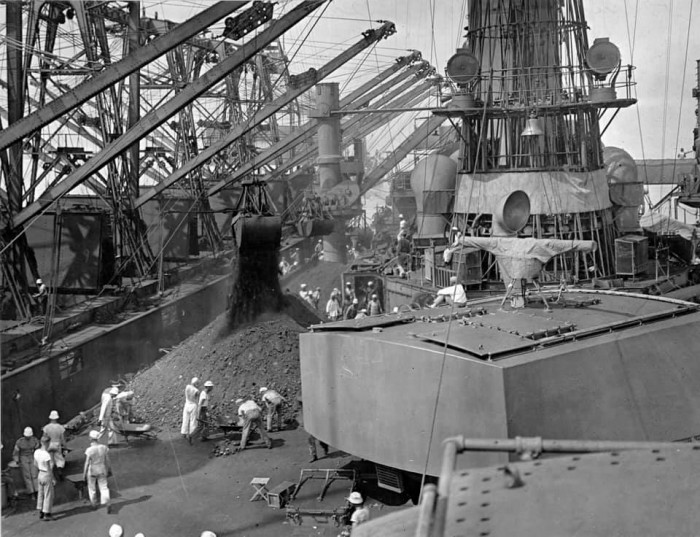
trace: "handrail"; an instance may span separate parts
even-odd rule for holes
[[[449,495],[456,466],[457,455],[465,451],[489,451],[518,453],[524,461],[538,457],[542,453],[588,453],[611,452],[640,449],[647,450],[678,448],[684,444],[676,442],[598,441],[600,440],[547,440],[540,437],[517,437],[510,439],[472,439],[459,435],[443,440],[444,449],[441,469],[437,489],[431,483],[424,487],[420,506],[418,521],[414,537],[442,537],[444,533]]]

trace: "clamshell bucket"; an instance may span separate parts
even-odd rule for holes
[[[265,183],[260,181],[242,184],[242,191],[234,209],[235,214],[232,220],[232,230],[239,252],[244,253],[259,250],[276,250],[280,247],[282,226],[281,217],[275,215],[274,206],[271,200]]]
[[[334,221],[329,219],[313,219],[309,220],[305,220],[297,223],[297,230],[300,236],[305,237],[313,237],[329,235],[333,232],[334,226]]]
[[[254,320],[257,316],[266,311],[278,311],[285,303],[280,289],[278,265],[282,230],[281,217],[276,215],[274,206],[269,196],[265,183],[258,181],[242,184],[241,196],[233,209],[235,214],[231,222],[233,237],[236,245],[231,260],[231,285],[229,293],[229,322],[232,327]]]
[[[258,250],[268,250],[280,248],[282,226],[280,216],[246,215],[236,215],[233,220],[232,224],[234,236],[239,250],[243,252]]]

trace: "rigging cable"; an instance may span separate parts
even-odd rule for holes
[[[630,64],[634,66],[634,57],[636,42],[636,35],[639,7],[639,0],[636,0],[635,6],[633,30],[630,34],[630,19],[628,9],[627,0],[624,2],[626,26],[628,39],[628,45],[630,48]],[[640,146],[642,156],[642,160],[645,174],[645,185],[648,192],[648,176],[646,164],[646,158],[644,142],[643,131],[639,106],[635,106],[638,127]],[[646,201],[651,209],[653,205],[647,192],[646,197]],[[635,96],[637,100],[637,90],[636,85],[632,86]]]
[[[683,89],[685,86],[688,61],[688,57],[693,7],[693,2],[691,1],[689,6],[688,25],[686,36],[686,42],[683,66],[681,86],[681,92],[679,104],[679,114],[674,151],[677,155],[678,151],[679,141],[683,108],[683,104],[685,92]],[[674,158],[674,178],[675,176],[676,161]],[[669,202],[669,209],[671,205]],[[668,224],[670,227],[670,220]],[[684,214],[686,212],[684,208]]]
[[[670,74],[671,52],[671,44],[673,20],[673,0],[671,0],[669,7],[667,32],[666,53],[663,107],[661,138],[661,158],[665,158],[666,132],[668,109],[669,84]],[[672,206],[669,203],[668,207],[669,219],[671,216]],[[675,161],[672,170],[672,177],[675,172]],[[662,161],[661,173],[663,174],[664,166]]]
[[[437,50],[435,38],[435,8],[436,10],[435,0],[430,0],[430,8],[431,30],[431,47],[430,56],[431,64],[435,65],[438,61],[437,56]]]
[[[366,4],[368,16],[368,23],[372,24],[371,23],[373,19],[372,18],[369,2],[369,0],[366,0]],[[376,47],[372,47],[375,53],[375,59],[377,71],[378,72],[380,71],[378,59],[376,53]]]
[[[421,479],[421,498],[426,479],[430,455],[433,439],[435,432],[435,426],[439,404],[446,362],[446,357],[453,318],[455,305],[452,301],[442,354],[440,370],[433,408],[433,414],[431,422],[431,426],[424,466]],[[475,174],[477,170],[477,164],[480,154],[483,150],[485,129],[484,127],[488,104],[488,99],[484,99],[482,120],[476,152],[473,160],[474,164],[471,174]],[[466,235],[471,207],[473,187],[475,182],[472,177],[470,181],[470,191],[467,197],[467,205],[461,231],[462,236]],[[465,256],[460,255],[458,258],[456,275],[460,274],[460,269]],[[481,180],[478,183],[479,194],[481,190]],[[491,85],[493,78],[493,70],[491,70]],[[462,129],[466,120],[463,120]]]

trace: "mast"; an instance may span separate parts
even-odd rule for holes
[[[463,142],[459,163],[455,205],[455,225],[465,232],[477,236],[509,236],[540,239],[593,240],[598,243],[597,253],[564,255],[545,268],[543,279],[559,280],[563,276],[580,278],[611,275],[614,271],[613,253],[616,231],[603,160],[603,150],[600,140],[604,117],[636,102],[630,95],[632,66],[621,66],[619,49],[606,39],[597,39],[589,46],[582,0],[563,3],[556,0],[475,0],[470,3],[465,46],[448,62],[447,71],[456,87],[451,105],[435,113],[462,118],[461,135]],[[509,221],[524,207],[504,205],[504,199],[517,190],[529,196],[529,218],[515,229]]]
[[[695,75],[697,79],[697,84],[693,89],[693,97],[695,97],[697,108],[695,108],[695,118],[696,124],[693,130],[693,140],[695,148],[695,161],[697,166],[700,166],[700,60],[695,60]]]

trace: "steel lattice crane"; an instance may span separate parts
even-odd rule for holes
[[[377,29],[365,31],[359,42],[323,66],[295,76],[278,37],[325,1],[307,0],[273,22],[271,2],[218,2],[182,24],[147,16],[136,1],[127,5],[66,1],[7,6],[6,79],[0,78],[0,88],[7,90],[6,109],[0,102],[0,152],[3,180],[9,196],[3,203],[3,267],[13,267],[3,275],[3,281],[12,281],[18,297],[30,286],[24,280],[26,266],[34,278],[57,271],[59,252],[52,252],[50,263],[35,260],[24,231],[48,216],[55,223],[61,210],[73,210],[79,193],[82,201],[107,213],[117,262],[114,274],[141,276],[154,272],[164,250],[162,221],[172,213],[180,226],[187,224],[187,216],[194,213],[205,248],[214,252],[221,246],[222,225],[212,204],[222,207],[237,181],[250,176],[258,179],[271,172],[281,177],[315,155],[306,147],[315,129],[314,122],[301,123],[301,103],[311,87],[363,50],[395,32],[391,23],[385,22]],[[427,68],[417,52],[402,58],[342,100],[345,108],[414,102],[391,100],[409,90],[420,79],[410,76]],[[376,128],[389,121],[390,115],[381,115],[366,123]],[[349,131],[355,139],[374,130],[357,127]],[[247,40],[246,35],[261,24],[266,28],[255,37]],[[359,118],[349,118],[347,127],[356,126]]]
[[[7,38],[2,41],[7,57],[6,80],[0,80],[0,87],[7,89],[6,109],[1,110],[5,123],[0,134],[3,182],[9,195],[3,205],[3,267],[14,267],[2,280],[12,282],[18,298],[27,287],[23,274],[26,262],[35,278],[41,271],[29,250],[23,230],[42,217],[74,202],[58,202],[67,193],[85,192],[110,214],[117,256],[136,276],[152,272],[158,254],[149,247],[149,234],[140,212],[132,204],[145,180],[154,185],[227,131],[231,125],[247,121],[251,110],[241,97],[254,92],[257,97],[248,101],[271,100],[275,94],[270,76],[261,72],[271,66],[288,78],[287,60],[277,38],[324,2],[317,0],[302,2],[272,24],[273,3],[220,2],[180,25],[139,14],[139,3],[130,3],[126,8],[105,3],[54,2],[7,5]],[[178,186],[182,197],[199,201],[186,210],[196,213],[212,250],[221,241],[204,193],[212,174],[199,168]],[[252,157],[254,134],[216,157],[222,167],[235,167]],[[298,107],[289,106],[284,120],[291,125],[299,124]],[[246,40],[247,33],[262,25],[270,26],[255,38]],[[265,79],[265,85],[254,82],[248,66],[255,66],[255,80]],[[247,4],[251,7],[237,15],[233,13]],[[275,80],[276,88],[285,87],[284,80]],[[232,43],[233,39],[246,41],[241,45]],[[267,131],[279,131],[278,124]]]

